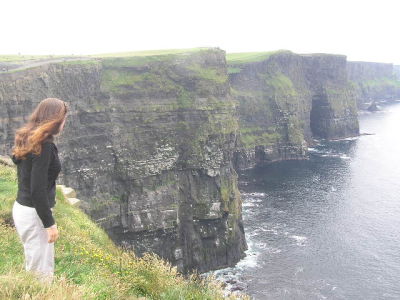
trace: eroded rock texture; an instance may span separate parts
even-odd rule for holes
[[[184,272],[196,269],[201,272],[233,265],[242,257],[247,247],[242,223],[241,200],[237,185],[237,170],[259,166],[276,161],[307,158],[307,148],[313,144],[315,139],[335,139],[358,135],[357,103],[364,103],[366,99],[395,98],[399,90],[390,64],[347,62],[345,56],[324,54],[301,55],[286,51],[228,56],[228,64],[224,51],[217,48],[202,49],[176,54],[91,59],[75,58],[62,59],[23,70],[28,64],[16,65],[17,71],[0,71],[0,154],[10,153],[15,131],[42,98],[58,97],[70,103],[71,112],[63,134],[57,142],[63,167],[59,182],[77,189],[84,210],[109,233],[117,243],[134,248],[139,255],[150,250],[167,259]]]
[[[237,175],[231,162],[237,139],[238,123],[236,104],[231,98],[224,51],[212,48],[187,53],[141,57],[110,58],[54,63],[12,73],[0,74],[0,153],[10,153],[15,130],[20,126],[39,101],[47,97],[58,97],[70,103],[71,111],[63,134],[57,141],[63,168],[58,182],[75,188],[86,212],[104,228],[117,243],[133,247],[139,255],[150,250],[169,260],[184,272],[195,269],[201,272],[234,264],[243,256],[246,248],[241,212],[241,200],[237,185]]]
[[[242,169],[269,163],[277,160],[298,159],[304,159],[307,154],[307,147],[313,143],[313,138],[320,138],[333,139],[357,135],[359,131],[354,89],[347,80],[346,56],[324,54],[302,55],[295,54],[289,51],[280,51],[258,57],[256,61],[244,62],[234,60],[228,61],[232,94],[239,101],[240,136],[238,149],[234,157],[235,168]]]

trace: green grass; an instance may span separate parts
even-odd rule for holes
[[[126,52],[109,53],[97,54],[90,55],[90,56],[95,57],[103,58],[112,57],[124,57],[145,56],[155,56],[160,55],[179,54],[189,52],[196,52],[198,51],[210,49],[211,48],[205,47],[198,47],[198,48],[176,49],[167,49],[149,50]]]
[[[95,60],[89,60],[92,58],[126,58],[131,57],[133,62],[142,62],[144,57],[154,57],[147,59],[151,61],[158,59],[153,56],[167,56],[173,54],[180,54],[196,52],[205,51],[212,48],[206,47],[197,47],[199,48],[175,49],[170,49],[148,50],[127,52],[107,53],[87,55],[78,55],[75,57],[88,57],[88,60],[76,60],[72,61],[64,62],[64,64],[72,64],[95,63]],[[47,59],[74,58],[74,56],[68,55],[0,55],[0,62],[12,62],[33,61]],[[125,59],[123,62],[124,63],[128,62]]]
[[[61,62],[59,62],[59,64],[66,65],[100,65],[101,62],[99,60],[93,59],[87,58],[89,59],[85,59],[69,60]]]
[[[276,50],[278,51],[258,52],[251,52],[231,53],[227,53],[226,55],[227,63],[231,65],[248,63],[253,62],[255,62],[265,60],[271,56],[271,55],[279,53],[292,53],[291,51],[287,50]]]
[[[97,58],[120,57],[155,56],[160,55],[179,54],[189,52],[193,52],[206,50],[211,48],[205,47],[197,47],[199,48],[175,49],[146,50],[140,51],[125,52],[109,53],[86,55],[76,55],[82,57],[88,56],[88,58]],[[0,55],[0,62],[14,62],[32,60],[32,61],[36,60],[47,59],[67,58],[72,58],[75,56],[67,55]]]
[[[141,297],[144,299],[224,299],[220,283],[211,277],[201,279],[196,273],[184,278],[174,267],[154,254],[147,254],[141,258],[136,257],[133,252],[115,245],[105,232],[99,227],[85,214],[79,209],[68,204],[58,188],[54,215],[59,229],[60,236],[55,245],[55,272],[56,278],[54,282],[48,285],[40,283],[30,273],[25,271],[23,265],[24,261],[23,248],[12,221],[12,207],[15,200],[17,189],[16,168],[0,165],[0,299],[137,299]],[[236,299],[232,294],[229,299]],[[249,299],[246,295],[243,299]]]
[[[265,85],[273,89],[275,96],[288,95],[293,97],[297,96],[297,92],[290,78],[285,75],[281,73],[270,75],[269,73],[265,78]]]
[[[241,72],[242,68],[238,67],[228,67],[227,72],[228,70],[228,74],[236,74]]]
[[[371,87],[390,86],[396,87],[400,87],[400,81],[397,80],[393,78],[388,78],[382,77],[384,78],[378,78],[380,79],[361,81],[361,82],[364,86]]]
[[[128,71],[111,69],[107,69],[103,72],[102,83],[103,83],[103,87],[110,91],[115,92],[115,93],[119,91],[123,86],[130,86],[136,83],[137,82],[144,81],[147,77],[146,75],[138,74],[133,73]]]
[[[260,135],[257,135],[245,134],[241,136],[241,140],[246,147],[247,148],[252,148],[255,146],[262,145],[269,146],[274,145],[279,141],[280,137],[281,136],[277,133],[271,133],[265,132]]]
[[[192,64],[187,67],[190,70],[195,72],[200,78],[218,83],[218,84],[222,84],[227,82],[228,78],[227,74],[220,72],[220,70],[209,67],[202,66],[199,64]]]
[[[199,61],[203,53],[216,51],[215,49],[207,48],[203,48],[194,52],[184,52],[188,56],[184,57],[180,57],[177,51],[165,52],[157,51],[157,55],[137,56],[105,57],[101,59],[103,67],[101,87],[104,91],[110,92],[117,96],[128,96],[132,94],[149,97],[153,95],[162,93],[168,97],[177,99],[176,106],[184,108],[188,108],[193,106],[194,95],[188,95],[190,94],[180,82],[184,82],[188,77],[192,80],[196,80],[196,92],[203,92],[206,94],[212,87],[228,83],[228,78],[225,68],[210,66]],[[185,61],[180,72],[175,71],[176,60]]]
[[[69,58],[73,58],[73,56],[69,55],[0,55],[0,62],[14,62],[33,61],[47,59],[52,59]]]
[[[65,277],[61,277],[57,280],[57,284],[47,286],[39,283],[31,273],[25,272],[20,268],[16,269],[16,270],[4,273],[0,273],[0,280],[1,286],[0,295],[1,299],[38,299],[42,300],[65,299],[95,299],[97,294],[93,294],[90,290],[86,290],[84,286],[78,286],[69,282]],[[137,298],[126,298],[129,299],[139,299]],[[2,228],[1,223],[0,228]]]
[[[102,63],[106,63],[105,67],[103,70],[102,75],[101,88],[116,95],[122,95],[126,93],[130,93],[133,90],[143,95],[153,93],[161,90],[166,94],[178,95],[181,87],[168,77],[163,69],[155,67],[147,72],[139,73],[134,71],[128,70],[124,67],[116,68],[121,62],[116,62],[110,66],[108,59]],[[128,67],[132,62],[126,62]],[[121,60],[128,60],[125,58],[121,58]],[[131,61],[131,58],[127,59]]]
[[[157,62],[161,62],[170,60],[174,58],[174,54],[167,54],[163,55],[142,56],[110,57],[106,57],[102,58],[103,65],[108,68],[122,68],[138,66],[144,65],[150,63]]]
[[[101,58],[105,67],[111,68],[115,68],[139,66],[155,62],[167,62],[177,58],[178,55],[194,54],[203,52],[212,51],[213,48],[205,48],[178,49],[156,50],[146,51],[132,52],[114,53],[98,55],[92,55],[92,57]]]
[[[275,132],[275,128],[266,128],[264,129],[260,127],[249,127],[245,128],[243,126],[240,130],[240,139],[243,144],[246,148],[252,148],[256,146],[261,145],[270,146],[276,144],[281,138],[279,133]]]
[[[14,62],[31,60],[48,59],[51,57],[48,55],[0,55],[0,62]]]

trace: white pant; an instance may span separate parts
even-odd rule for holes
[[[43,224],[34,207],[24,206],[15,201],[13,207],[12,213],[15,226],[24,248],[25,262],[25,267],[26,271],[32,271],[41,282],[51,282],[54,275],[54,242],[48,244],[48,238],[47,229],[44,228]]]

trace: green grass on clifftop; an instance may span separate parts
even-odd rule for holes
[[[87,60],[72,60],[76,57],[73,55],[0,55],[0,62],[8,63],[15,62],[27,62],[25,61],[33,62],[43,60],[47,60],[60,59],[65,58],[73,61],[67,63],[69,64],[77,63],[76,64],[82,63],[81,64],[89,62],[96,62],[90,59],[97,58],[109,58],[128,57],[132,57],[140,58],[138,57],[159,56],[165,56],[174,54],[178,54],[198,52],[207,50],[213,48],[207,47],[197,47],[199,48],[175,49],[169,49],[149,50],[137,51],[125,52],[107,53],[87,55],[77,55],[76,58],[80,58],[87,57]],[[154,59],[148,59],[153,61]]]
[[[210,277],[202,279],[194,274],[185,279],[168,263],[153,254],[148,254],[141,258],[136,258],[131,251],[125,250],[115,245],[104,231],[99,227],[84,213],[78,208],[68,205],[61,193],[58,189],[54,215],[59,229],[60,237],[55,244],[55,270],[56,280],[49,285],[39,283],[30,272],[26,272],[23,265],[24,261],[23,248],[13,224],[12,215],[12,206],[15,200],[17,189],[16,168],[0,164],[0,299],[134,299],[224,299],[220,284]],[[230,299],[236,299],[232,294]]]
[[[195,52],[203,50],[210,49],[207,47],[198,47],[198,48],[176,49],[171,49],[149,50],[138,51],[124,52],[111,53],[95,54],[90,56],[102,58],[107,57],[122,57],[143,56],[147,56],[162,55],[177,54],[189,52]]]
[[[68,58],[73,58],[73,56],[67,55],[0,55],[0,62],[13,62],[30,61],[49,60],[53,59]]]
[[[270,57],[271,55],[279,53],[286,53],[284,52],[292,53],[288,50],[275,50],[277,51],[259,52],[253,52],[231,53],[227,53],[226,55],[227,63],[230,64],[241,64],[260,61],[264,60]]]
[[[48,55],[43,56],[33,55],[0,55],[0,62],[8,62],[21,61],[32,60],[47,59],[51,57]]]

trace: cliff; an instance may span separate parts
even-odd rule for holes
[[[0,154],[10,154],[15,130],[20,126],[39,101],[47,97],[58,97],[70,103],[72,109],[63,134],[57,142],[63,167],[59,182],[77,189],[82,209],[95,221],[103,227],[116,243],[135,249],[139,255],[152,251],[167,259],[184,272],[196,269],[201,272],[233,265],[242,257],[247,248],[243,229],[240,194],[237,187],[237,174],[235,170],[261,166],[275,161],[307,158],[307,148],[313,145],[315,139],[335,139],[358,135],[357,102],[386,92],[390,95],[396,94],[398,82],[394,80],[392,64],[347,62],[344,55],[317,54],[303,55],[286,51],[228,54],[217,48],[198,48],[190,50],[159,51],[108,55],[97,57],[44,57],[28,60],[11,58],[3,59],[0,72]]]
[[[301,55],[286,51],[259,53],[232,53],[227,56],[229,75],[233,95],[238,101],[240,132],[237,150],[234,157],[235,166],[240,169],[252,167],[280,160],[297,159],[304,159],[307,155],[307,147],[313,144],[313,138],[334,139],[357,135],[359,130],[354,90],[347,79],[345,56],[324,54]]]
[[[400,65],[395,65],[393,66],[395,77],[397,80],[398,81],[400,81]]]
[[[367,104],[373,101],[389,100],[393,100],[400,97],[400,83],[396,78],[394,64],[387,63],[365,62],[348,62],[347,68],[349,80],[350,80],[355,88],[357,95],[357,102],[359,107],[362,108]]]
[[[1,153],[10,153],[15,129],[19,127],[39,101],[47,97],[58,97],[68,102],[72,109],[63,134],[57,142],[63,167],[59,182],[75,188],[82,202],[81,206],[118,244],[133,248],[140,256],[145,252],[152,251],[169,260],[183,272],[195,269],[201,272],[232,265],[242,258],[247,247],[244,236],[241,211],[241,200],[237,185],[237,175],[231,162],[237,139],[238,125],[235,102],[231,98],[224,51],[212,48],[208,49],[201,48],[188,52],[141,56],[110,57],[54,62],[0,74],[0,137]]]
[[[175,271],[169,263],[152,254],[148,254],[141,258],[136,257],[130,250],[115,245],[108,235],[84,213],[79,209],[69,204],[70,200],[63,190],[73,194],[71,189],[57,187],[57,198],[54,212],[60,234],[59,238],[55,243],[55,278],[51,285],[40,283],[31,272],[26,272],[24,266],[24,251],[19,237],[16,231],[12,216],[12,209],[17,192],[16,169],[12,162],[3,161],[0,156],[0,287],[0,299],[16,300],[23,299],[82,299],[89,300],[108,299],[117,300],[135,299],[139,300],[152,299],[191,299],[195,300],[212,299],[251,299],[243,294],[231,293],[223,291],[221,284],[211,277],[183,276]]]

